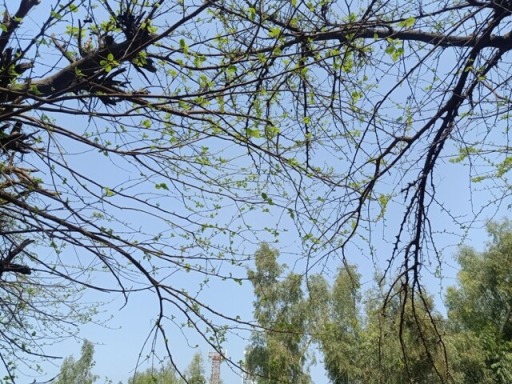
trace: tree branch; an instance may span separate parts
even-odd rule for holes
[[[6,9],[4,12],[4,23],[8,22],[7,25],[3,25],[6,27],[0,35],[0,53],[6,48],[9,41],[11,37],[14,32],[22,22],[24,17],[27,15],[32,8],[40,3],[40,0],[22,0],[18,9],[14,17],[12,19],[8,14]]]

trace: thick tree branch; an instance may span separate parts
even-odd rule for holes
[[[87,56],[70,64],[56,73],[44,79],[36,81],[31,81],[13,88],[18,92],[33,94],[39,96],[43,96],[55,95],[72,90],[79,90],[81,87],[81,79],[88,79],[100,75],[104,70],[100,63],[107,58],[109,54],[113,55],[114,60],[120,63],[129,62],[135,58],[138,54],[171,34],[182,25],[195,17],[211,6],[216,0],[212,0],[206,2],[166,30],[156,35],[148,33],[139,33],[132,39],[128,39],[120,43],[115,43],[111,37],[107,35],[106,45],[93,52]]]
[[[470,35],[468,36],[453,36],[440,33],[425,32],[420,30],[397,31],[390,27],[383,27],[379,28],[372,27],[368,28],[355,26],[351,26],[348,28],[342,27],[339,29],[327,32],[308,34],[287,43],[287,45],[293,45],[305,38],[317,41],[339,40],[341,42],[347,41],[347,36],[350,36],[350,40],[361,38],[368,39],[385,39],[390,38],[403,41],[420,42],[441,47],[469,47],[474,46],[480,41],[479,36]],[[512,35],[508,33],[502,36],[492,35],[486,43],[486,47],[507,50],[512,48]]]
[[[40,0],[22,0],[18,9],[14,17],[10,17],[5,9],[4,13],[4,26],[5,28],[0,35],[0,53],[6,48],[9,41],[12,35],[22,22],[24,17],[29,13],[31,9],[40,3]]]

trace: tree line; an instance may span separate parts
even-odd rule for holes
[[[127,384],[207,384],[203,359],[200,353],[195,353],[188,367],[183,373],[177,371],[176,369],[170,362],[165,365],[136,372],[128,379]],[[94,368],[94,346],[89,340],[84,340],[81,350],[80,356],[77,360],[71,356],[65,358],[61,365],[59,373],[52,381],[56,384],[93,384],[102,378],[93,372]],[[106,383],[112,384],[112,381],[107,378],[103,378]],[[124,384],[120,382],[117,384]]]
[[[383,284],[364,290],[356,267],[349,265],[340,268],[332,281],[319,274],[311,277],[306,286],[304,276],[288,271],[279,261],[279,251],[264,242],[255,254],[255,270],[250,270],[248,276],[254,288],[254,308],[255,328],[242,365],[247,382],[258,384],[314,384],[308,370],[316,363],[315,353],[319,354],[318,362],[322,363],[330,383],[337,384],[377,383],[382,384],[427,384],[448,382],[465,384],[510,383],[512,378],[512,225],[509,221],[487,225],[491,239],[483,253],[463,246],[456,255],[460,268],[455,285],[447,288],[445,299],[446,315],[436,309],[434,299],[426,292],[409,299],[411,304],[404,305],[405,295],[415,295],[410,289],[400,286],[390,293],[385,290]],[[128,380],[128,384],[206,384],[202,355],[195,354],[188,368],[181,374],[172,364],[138,373]],[[56,384],[91,384],[100,377],[93,374],[93,344],[85,341],[79,361],[68,357],[62,365]],[[389,301],[383,308],[382,301]]]
[[[436,309],[435,300],[426,290],[414,293],[401,279],[396,282],[395,289],[390,292],[385,289],[382,281],[369,289],[363,289],[357,267],[348,264],[340,268],[332,282],[319,273],[306,280],[303,275],[287,271],[278,261],[279,251],[263,243],[255,255],[256,269],[249,274],[255,292],[254,315],[260,329],[254,332],[244,366],[255,384],[285,383],[313,383],[308,371],[316,350],[332,384],[380,383],[384,384],[429,383],[512,383],[512,239],[512,227],[509,221],[487,225],[491,240],[482,253],[467,247],[460,248],[456,258],[460,266],[456,284],[447,288],[444,300],[445,310]]]

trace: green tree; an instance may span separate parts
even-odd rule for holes
[[[205,375],[205,372],[203,359],[200,353],[195,353],[184,375],[186,379],[187,384],[206,384],[207,382]]]
[[[65,358],[60,368],[60,372],[55,381],[55,384],[92,384],[100,377],[93,374],[92,370],[94,366],[94,347],[92,343],[86,340],[84,340],[81,350],[81,356],[77,361],[72,357]]]
[[[366,352],[361,349],[362,342],[363,322],[361,315],[361,306],[360,277],[355,267],[349,266],[340,269],[332,287],[330,287],[324,278],[318,275],[311,279],[308,286],[309,290],[309,303],[312,316],[314,318],[312,332],[314,339],[318,342],[328,376],[333,384],[355,383],[362,373],[361,355]]]
[[[183,380],[179,378],[174,367],[169,363],[169,364],[159,369],[148,368],[148,369],[142,372],[137,372],[128,380],[128,384],[183,384]]]
[[[512,381],[512,236],[512,225],[508,220],[501,223],[489,223],[488,230],[492,240],[483,252],[478,252],[471,248],[464,247],[458,252],[457,260],[461,266],[458,275],[458,286],[448,288],[446,300],[450,322],[454,334],[453,341],[457,363],[463,373],[460,382],[469,383],[508,383]]]
[[[358,383],[404,384],[409,383],[445,383],[449,377],[445,347],[440,341],[445,326],[443,317],[434,310],[433,299],[424,293],[421,297],[405,285],[397,286],[391,294],[379,289],[370,289],[362,295],[359,275],[355,266],[348,265],[340,269],[331,287],[322,276],[314,276],[309,283],[311,310],[314,319],[311,331],[314,339],[318,344],[328,376],[333,384]]]
[[[254,288],[255,299],[254,306],[254,316],[260,330],[253,332],[252,342],[247,351],[246,355],[245,368],[259,384],[282,383],[290,383],[305,384],[310,382],[309,376],[305,371],[306,356],[308,341],[306,336],[307,316],[307,303],[303,296],[301,275],[290,273],[282,279],[284,268],[277,261],[279,252],[263,242],[255,254],[256,271],[250,270],[248,276]]]
[[[361,345],[362,351],[360,364],[362,369],[361,383],[370,382],[386,384],[398,383],[403,384],[411,383],[426,384],[449,382],[451,377],[450,367],[447,363],[447,348],[443,340],[446,325],[445,320],[440,313],[435,310],[433,298],[424,290],[418,292],[408,286],[406,282],[397,279],[397,285],[391,293],[376,289],[367,292],[366,315],[366,322]]]

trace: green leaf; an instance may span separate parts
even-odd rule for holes
[[[169,189],[167,185],[167,184],[162,182],[163,183],[155,184],[155,188],[158,189],[170,190]]]
[[[398,23],[399,26],[405,28],[409,28],[413,26],[415,24],[416,18],[412,17],[410,17]]]
[[[261,137],[259,130],[254,128],[246,128],[246,133],[249,138],[257,138]]]
[[[269,31],[269,36],[275,38],[280,36],[281,32],[281,28],[277,27],[271,27]]]
[[[189,48],[185,40],[183,38],[179,40],[179,43],[181,48],[185,54],[188,54],[189,50]]]
[[[115,195],[115,191],[114,193],[109,187],[104,187],[104,196],[107,197],[111,197]]]
[[[257,12],[255,8],[251,7],[248,10],[249,14],[249,18],[251,21],[254,20],[257,14]]]

